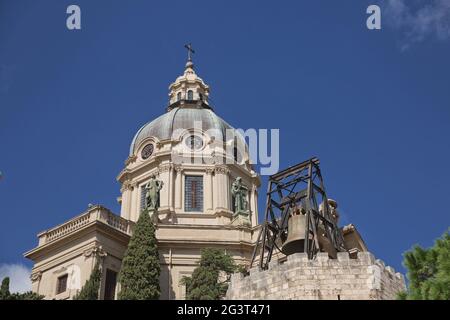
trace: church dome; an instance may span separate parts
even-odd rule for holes
[[[154,137],[160,140],[167,140],[173,138],[173,133],[178,130],[182,130],[198,128],[204,131],[209,131],[217,141],[226,141],[226,129],[233,129],[230,125],[214,113],[210,107],[201,103],[188,103],[182,104],[176,103],[176,105],[169,106],[169,111],[155,119],[147,123],[138,130],[130,146],[130,155],[133,155],[137,147],[146,139],[150,137]]]
[[[222,141],[226,142],[226,133],[227,129],[235,130],[231,126],[218,116],[214,112],[209,104],[209,86],[196,74],[190,55],[187,64],[186,62],[184,73],[175,80],[169,87],[169,105],[166,113],[155,119],[147,123],[138,130],[130,146],[130,157],[134,154],[142,142],[148,138],[154,137],[161,141],[172,139],[176,139],[173,134],[184,130],[201,129],[203,132],[208,131],[209,136],[217,141]],[[236,135],[242,139],[237,131]]]

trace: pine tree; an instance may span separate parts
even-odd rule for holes
[[[146,209],[141,214],[136,224],[126,252],[122,261],[122,266],[119,275],[119,279],[121,290],[117,297],[122,300],[147,300],[158,299],[160,295],[160,289],[159,282],[160,270],[159,255],[157,247],[157,242],[155,234],[155,227]]]
[[[181,281],[186,285],[187,299],[194,300],[218,300],[224,297],[228,287],[228,283],[225,281],[220,281],[221,275],[225,274],[228,276],[237,269],[237,268],[231,256],[219,249],[208,248],[202,250],[199,266],[195,269],[191,277],[184,277]]]
[[[408,270],[407,275],[409,282],[409,291],[406,293],[400,293],[398,299],[419,300],[450,300],[450,235],[448,230],[442,237],[436,240],[433,247],[425,249],[417,245],[404,254],[404,265]]]
[[[99,293],[101,281],[101,275],[100,262],[98,257],[97,261],[91,274],[89,278],[84,285],[80,291],[73,299],[76,300],[98,300],[99,298]]]

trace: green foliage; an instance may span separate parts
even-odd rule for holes
[[[398,293],[397,294],[397,300],[407,300],[408,294],[407,292],[403,291]]]
[[[1,287],[0,290],[0,300],[41,300],[45,297],[42,295],[40,295],[30,291],[23,293],[10,293],[9,288],[10,281],[9,277],[5,277],[2,281]]]
[[[43,296],[31,291],[26,291],[28,292],[20,293],[14,293],[10,296],[9,300],[41,300],[45,297]]]
[[[417,245],[404,254],[404,265],[408,270],[407,275],[409,282],[409,292],[399,297],[411,300],[450,300],[450,235],[447,230],[442,237],[436,240],[433,247],[425,249]]]
[[[93,270],[89,278],[84,285],[80,291],[73,299],[76,300],[98,300],[99,298],[99,293],[101,281],[101,276],[100,263],[98,258],[97,261]]]
[[[1,287],[0,290],[0,300],[7,300],[7,299],[10,295],[9,287],[10,279],[9,277],[5,277],[2,281]]]
[[[225,281],[220,282],[221,274],[227,274],[227,280],[229,275],[234,272],[237,268],[231,256],[227,254],[222,250],[218,249],[209,248],[202,250],[199,266],[195,269],[191,277],[183,277],[182,282],[186,285],[187,299],[194,300],[217,300],[222,298],[226,293],[229,284]]]
[[[248,275],[248,271],[246,266],[244,265],[238,265],[235,272],[237,272],[243,274],[244,276]]]
[[[144,210],[141,214],[135,226],[134,231],[122,262],[122,266],[119,276],[119,281],[121,285],[121,290],[117,297],[122,300],[147,300],[158,299],[160,295],[159,279],[160,273],[159,253],[157,247],[157,241],[155,235],[155,227],[149,215],[148,211]]]

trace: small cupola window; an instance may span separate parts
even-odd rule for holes
[[[177,101],[180,101],[181,99],[181,92],[178,92],[177,95]]]
[[[191,90],[190,89],[187,93],[187,100],[193,100],[193,91]]]

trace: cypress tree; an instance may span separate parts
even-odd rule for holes
[[[160,295],[160,289],[159,282],[160,270],[159,255],[157,247],[157,242],[155,234],[155,226],[151,219],[147,210],[143,210],[136,224],[126,252],[122,261],[122,266],[119,275],[119,279],[121,290],[117,297],[122,300],[149,300],[158,299]]]
[[[99,293],[101,281],[101,275],[102,275],[100,267],[100,262],[98,257],[97,261],[91,274],[89,278],[84,285],[80,291],[73,299],[76,300],[98,300],[99,298]]]
[[[9,277],[5,277],[2,281],[1,287],[0,290],[0,300],[41,300],[45,297],[42,295],[40,295],[31,291],[29,291],[22,293],[10,293],[9,288],[10,281]]]
[[[0,300],[6,300],[10,297],[10,293],[9,288],[10,279],[9,277],[5,277],[2,281],[0,291]]]
[[[187,299],[194,300],[218,300],[224,297],[228,288],[228,276],[237,269],[237,268],[231,256],[219,249],[208,248],[202,250],[199,265],[194,271],[191,277],[183,277],[182,281],[186,285]],[[221,274],[225,274],[227,277],[226,281],[220,281]]]

